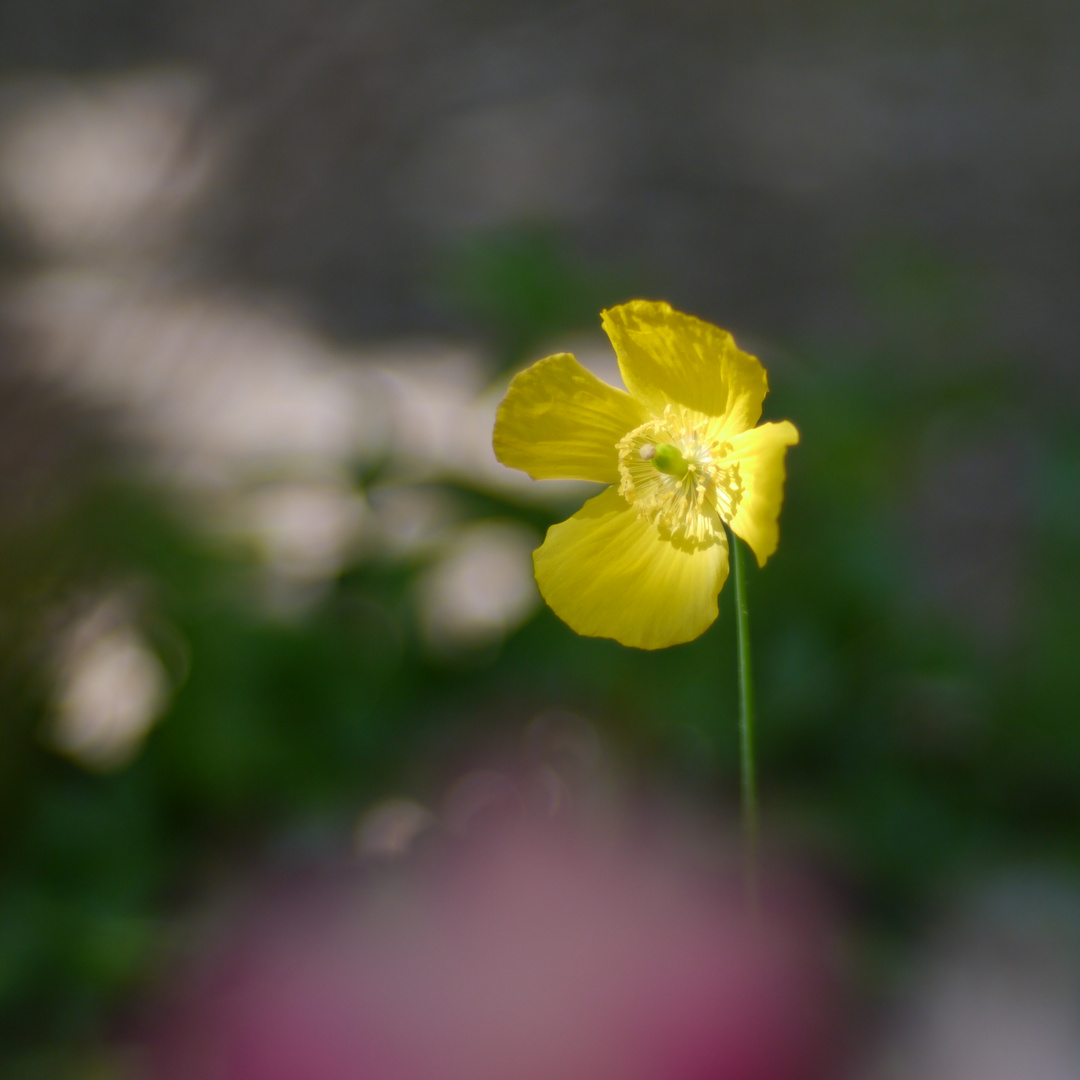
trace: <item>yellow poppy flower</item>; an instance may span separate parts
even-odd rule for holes
[[[580,635],[612,638],[626,645],[654,650],[691,640],[705,631],[718,616],[717,597],[728,575],[727,526],[750,546],[761,566],[777,548],[787,446],[798,443],[799,433],[791,422],[757,424],[768,387],[765,370],[756,358],[739,350],[729,333],[659,302],[637,300],[602,312],[602,324],[616,352],[626,392],[606,384],[564,352],[539,361],[514,378],[495,418],[494,447],[498,460],[537,479],[574,478],[611,484],[569,519],[550,528],[542,546],[534,552],[534,571],[542,595],[554,612]]]

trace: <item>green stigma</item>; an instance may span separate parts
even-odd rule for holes
[[[682,453],[673,445],[666,443],[656,445],[652,461],[654,465],[659,471],[672,476],[681,477],[687,473],[688,464]]]

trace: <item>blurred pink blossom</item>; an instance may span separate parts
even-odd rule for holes
[[[437,839],[411,862],[369,867],[362,881],[267,905],[213,965],[186,985],[165,1015],[152,1049],[152,1076],[167,1080],[757,1080],[814,1080],[831,1074],[837,1018],[836,985],[823,958],[821,922],[796,911],[755,922],[744,917],[739,889],[725,888],[675,854],[678,845],[617,842],[573,829],[518,821],[461,840]]]

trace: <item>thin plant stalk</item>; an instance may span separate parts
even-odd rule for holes
[[[729,533],[732,567],[735,589],[740,709],[740,724],[741,821],[743,837],[745,884],[748,908],[755,917],[759,909],[759,876],[758,869],[759,823],[756,770],[755,725],[755,709],[745,568],[748,557],[744,544],[733,533]]]

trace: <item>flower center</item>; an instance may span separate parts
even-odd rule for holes
[[[717,541],[723,533],[723,523],[730,522],[744,493],[738,462],[729,461],[731,446],[715,432],[716,421],[677,406],[667,405],[662,416],[647,421],[618,441],[620,493],[644,517],[652,522],[668,537],[702,547]]]

